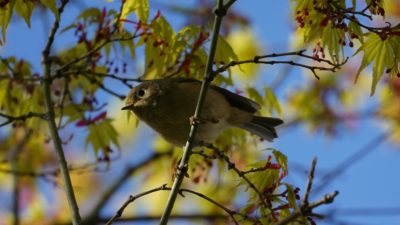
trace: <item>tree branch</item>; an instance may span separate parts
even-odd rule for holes
[[[191,221],[195,220],[208,221],[206,222],[213,221],[225,220],[229,217],[223,214],[214,213],[208,214],[193,213],[189,214],[175,214],[170,216],[170,220],[187,220]],[[135,216],[129,216],[118,218],[119,223],[120,222],[142,222],[157,221],[160,219],[161,215],[139,215]],[[82,225],[89,225],[100,224],[98,223],[104,224],[110,220],[112,218],[106,217],[99,217],[94,219],[88,223],[85,222],[87,221],[82,221]],[[66,222],[60,221],[54,223],[54,225],[69,225],[71,224]]]
[[[311,211],[315,208],[319,206],[324,204],[328,204],[332,203],[335,198],[339,193],[338,191],[335,191],[331,193],[326,195],[322,198],[314,202],[310,203],[308,202],[308,198],[311,190],[314,177],[314,175],[317,159],[315,158],[314,157],[310,171],[305,193],[304,198],[299,208],[292,213],[288,216],[274,224],[275,225],[284,225],[289,224],[293,222],[298,218],[302,216],[309,216],[316,215]]]
[[[6,118],[6,121],[2,123],[0,123],[0,127],[7,125],[15,121],[24,121],[28,119],[33,117],[37,117],[44,120],[47,120],[47,115],[43,113],[31,112],[29,112],[25,114],[18,116],[13,116],[5,114],[0,112],[0,116]]]
[[[13,200],[12,205],[13,225],[19,225],[20,223],[20,179],[17,175],[13,175]],[[18,165],[18,157],[19,155],[22,151],[27,142],[28,142],[31,135],[31,131],[27,130],[26,129],[23,139],[11,150],[9,156],[8,154],[9,161],[10,159],[12,169],[17,169]]]
[[[231,169],[242,179],[247,183],[251,190],[252,189],[259,197],[261,202],[264,206],[266,208],[270,208],[266,201],[265,200],[265,195],[262,194],[256,187],[245,175],[247,173],[251,173],[248,171],[245,172],[238,169],[233,162],[230,161],[229,157],[224,154],[223,153],[221,150],[211,144],[204,144],[204,146],[212,150],[216,153],[217,157],[223,160],[228,164],[228,168],[229,170]],[[250,172],[255,172],[256,170],[252,171]]]
[[[106,223],[106,225],[110,225],[122,216],[123,212],[128,205],[133,202],[137,199],[144,196],[155,192],[162,191],[168,191],[172,190],[172,188],[166,187],[166,184],[162,185],[163,186],[146,191],[134,196],[130,195],[128,199],[126,200],[113,217]],[[179,193],[182,197],[186,197],[182,194],[186,192],[190,193],[204,199],[213,204],[217,206],[223,210],[229,215],[233,222],[237,225],[240,225],[237,221],[234,216],[238,215],[245,219],[248,219],[248,216],[239,212],[237,212],[226,207],[214,200],[205,195],[195,191],[188,189],[181,189],[180,188]]]
[[[63,65],[59,68],[57,69],[57,73],[59,73],[67,69],[72,65],[90,56],[101,49],[102,48],[106,45],[112,42],[117,41],[125,41],[134,39],[143,35],[145,33],[141,33],[137,34],[137,29],[135,32],[132,36],[123,38],[116,38],[112,39],[111,37],[117,32],[118,28],[118,24],[120,20],[121,15],[124,4],[125,1],[122,1],[117,18],[112,31],[111,32],[108,38],[104,42],[100,44],[96,47],[92,49],[88,52],[78,57]]]
[[[139,169],[145,166],[149,163],[162,157],[166,156],[171,155],[172,151],[173,150],[165,152],[160,153],[156,153],[151,156],[145,160],[137,164],[126,169],[122,175],[116,180],[101,194],[99,199],[96,204],[92,207],[92,211],[90,212],[88,217],[85,219],[84,223],[90,223],[95,218],[99,216],[99,212],[110,199],[117,189],[119,189],[124,183],[128,181],[130,176]]]
[[[84,77],[90,82],[92,82],[99,86],[99,88],[100,88],[104,91],[120,99],[120,100],[124,100],[126,96],[125,95],[121,95],[117,93],[111,89],[105,86],[104,85],[104,84],[96,79],[96,78],[88,76],[87,74],[83,74]]]
[[[68,203],[71,213],[71,217],[73,225],[78,225],[81,219],[80,217],[78,205],[75,196],[70,177],[67,164],[63,150],[62,143],[58,133],[58,131],[55,119],[55,115],[51,94],[51,89],[50,85],[51,77],[51,65],[50,54],[51,48],[53,44],[55,35],[59,27],[61,15],[65,7],[69,0],[62,0],[61,5],[58,10],[59,12],[59,17],[55,19],[48,38],[47,43],[42,53],[42,65],[44,73],[44,78],[43,85],[48,118],[48,124],[50,132],[52,138],[58,161],[68,201]]]
[[[228,9],[236,0],[230,0],[225,6],[223,0],[218,0],[218,5],[215,11],[215,16],[210,47],[210,51],[207,60],[205,72],[194,114],[194,118],[201,118],[201,112],[206,95],[209,84],[213,79],[213,63],[215,56],[217,44],[219,33],[221,26],[223,17],[225,16]],[[191,127],[190,131],[179,166],[178,165],[177,175],[175,178],[167,203],[159,224],[162,225],[166,225],[169,217],[173,208],[177,195],[187,171],[188,167],[188,163],[190,158],[191,152],[194,145],[194,140],[196,132],[198,127],[198,123],[193,123]]]
[[[286,64],[305,68],[311,71],[318,80],[319,78],[316,72],[317,70],[322,71],[330,71],[334,72],[346,63],[348,59],[347,57],[343,62],[339,63],[335,63],[329,60],[318,58],[304,54],[305,50],[301,50],[299,51],[290,52],[284,53],[275,53],[266,55],[256,56],[252,59],[233,61],[219,68],[213,72],[216,75],[227,70],[231,67],[243,64],[253,63],[258,64],[267,64],[271,65],[278,64]],[[315,66],[311,66],[306,64],[299,63],[292,60],[275,60],[267,61],[261,59],[280,57],[284,56],[297,56],[315,61],[321,63],[326,63],[332,67]]]

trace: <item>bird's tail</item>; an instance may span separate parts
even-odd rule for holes
[[[240,126],[241,128],[246,130],[257,135],[262,138],[271,142],[273,139],[278,137],[276,132],[275,127],[283,123],[283,120],[282,120],[278,118],[269,117],[253,116],[252,120],[250,122],[243,124],[245,125]]]

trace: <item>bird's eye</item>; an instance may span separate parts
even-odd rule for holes
[[[136,94],[138,96],[136,97],[143,98],[144,97],[146,93],[145,89],[139,89]]]

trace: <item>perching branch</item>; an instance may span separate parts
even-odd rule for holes
[[[225,16],[229,7],[237,0],[232,0],[228,1],[224,6],[224,0],[218,0],[218,4],[215,12],[215,16],[210,47],[210,51],[207,60],[205,72],[194,114],[194,118],[200,118],[203,105],[207,92],[208,87],[210,83],[214,78],[213,69],[212,70],[216,50],[219,33],[221,26],[223,17]],[[175,179],[164,211],[159,224],[161,225],[165,225],[168,223],[168,219],[171,214],[176,198],[188,168],[188,164],[193,146],[194,146],[194,140],[196,132],[198,127],[198,123],[192,123],[190,131],[179,166],[178,165],[177,175]]]
[[[311,191],[314,175],[317,160],[318,159],[314,158],[310,171],[305,194],[304,193],[304,198],[299,208],[292,213],[290,215],[274,224],[275,225],[284,225],[289,224],[293,222],[298,218],[302,216],[310,216],[317,215],[311,211],[315,208],[319,206],[324,204],[328,204],[332,203],[335,198],[339,193],[338,191],[335,191],[331,193],[326,195],[322,198],[314,202],[310,203],[308,202],[308,198]]]
[[[44,78],[43,85],[45,98],[45,102],[47,110],[48,122],[49,130],[52,138],[58,161],[60,168],[62,179],[63,179],[69,207],[71,212],[71,217],[73,225],[79,225],[81,219],[77,202],[75,196],[70,177],[67,164],[63,150],[62,143],[58,131],[55,119],[55,115],[51,94],[50,80],[51,78],[51,66],[50,53],[54,40],[55,35],[59,27],[61,15],[65,7],[69,0],[62,0],[61,5],[58,10],[59,12],[59,17],[55,19],[52,27],[46,44],[44,49],[42,53],[42,65],[44,73]]]

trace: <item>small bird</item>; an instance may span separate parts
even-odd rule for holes
[[[165,139],[172,144],[178,146],[184,146],[189,135],[190,128],[201,86],[201,82],[195,79],[181,78],[165,78],[145,81],[132,89],[126,99],[126,103],[122,110],[131,110],[139,119],[143,121],[156,131]],[[261,108],[256,102],[217,86],[210,85],[207,93],[201,113],[200,118],[194,118],[200,123],[194,139],[195,143],[212,143],[219,135],[223,131],[228,128],[236,127],[241,128],[257,135],[263,139],[271,141],[278,136],[274,127],[276,127],[284,122],[278,118],[255,116],[254,113]]]

